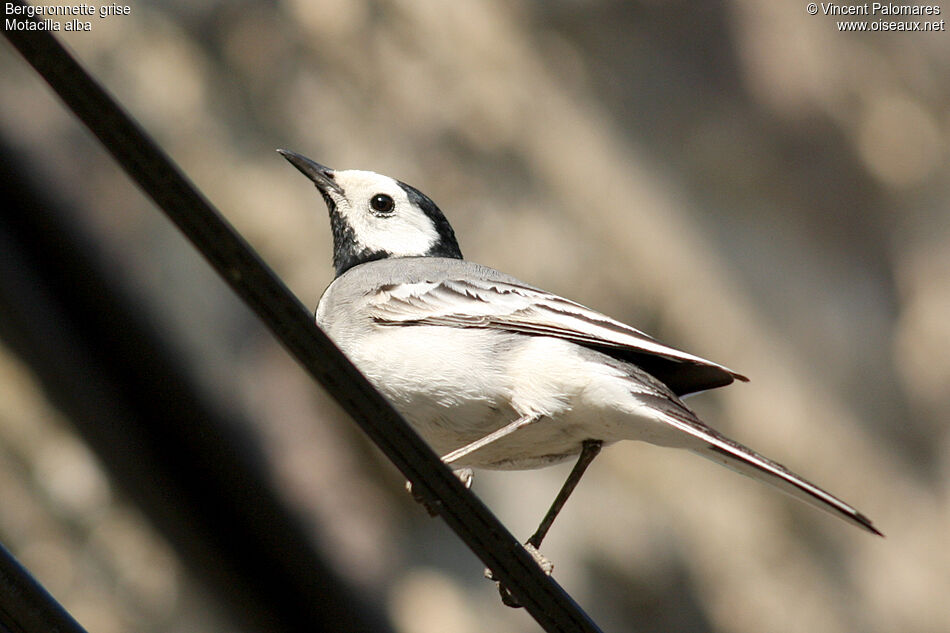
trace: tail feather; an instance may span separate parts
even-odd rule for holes
[[[696,442],[689,443],[688,447],[694,452],[744,475],[771,485],[795,498],[828,512],[878,536],[883,536],[869,518],[848,504],[777,463],[726,437],[704,424],[693,416],[681,415],[681,411],[667,410],[663,411],[669,424],[695,438]]]

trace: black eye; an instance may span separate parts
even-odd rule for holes
[[[386,194],[376,194],[371,198],[370,203],[373,210],[378,213],[385,214],[391,213],[393,211],[395,204],[393,198]]]

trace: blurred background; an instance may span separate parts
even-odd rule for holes
[[[939,633],[950,629],[950,261],[950,36],[946,33],[840,33],[832,17],[808,15],[801,0],[729,0],[708,3],[606,0],[340,0],[130,2],[131,15],[92,20],[92,32],[57,35],[153,136],[309,308],[333,278],[326,208],[311,185],[273,150],[292,149],[333,167],[370,169],[407,181],[433,197],[454,224],[465,256],[589,305],[684,349],[732,367],[753,379],[688,401],[710,424],[807,477],[867,513],[888,538],[872,536],[695,456],[634,443],[612,446],[595,462],[544,543],[557,579],[606,631]],[[504,608],[478,562],[440,521],[432,519],[406,494],[399,474],[285,353],[5,41],[0,48],[0,140],[5,158],[55,201],[96,259],[130,295],[205,397],[225,408],[259,451],[277,488],[336,571],[404,633],[539,630],[523,611]],[[249,631],[193,573],[192,567],[131,502],[45,391],[13,339],[0,342],[0,538],[91,633],[128,631]],[[476,473],[474,490],[519,538],[530,536],[570,468],[563,466],[522,473]]]

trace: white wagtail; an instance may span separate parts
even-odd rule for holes
[[[454,231],[436,204],[419,190],[390,177],[367,171],[330,169],[291,151],[277,150],[314,183],[328,206],[333,237],[336,277],[319,300],[316,321],[369,380],[393,403],[425,440],[452,466],[528,470],[579,456],[577,464],[539,528],[527,543],[537,548],[555,516],[602,445],[622,440],[642,440],[662,446],[685,448],[781,490],[875,534],[881,534],[865,515],[822,489],[704,424],[679,397],[749,379],[723,366],[667,346],[644,333],[579,304],[531,286],[499,271],[463,260]]]

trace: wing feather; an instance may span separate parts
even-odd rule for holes
[[[450,278],[439,281],[381,285],[367,299],[369,312],[377,323],[385,325],[435,325],[472,328],[492,328],[525,334],[561,338],[603,351],[638,365],[668,385],[678,396],[728,384],[735,379],[747,381],[746,377],[718,364],[673,348],[640,331],[577,303],[538,289],[505,281]]]

